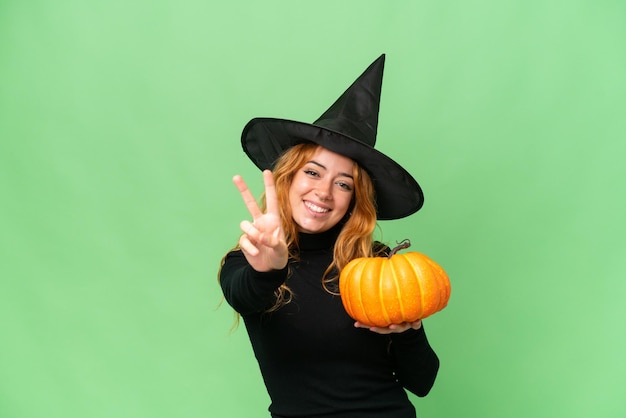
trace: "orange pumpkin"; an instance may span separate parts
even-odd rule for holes
[[[428,317],[447,306],[451,290],[449,278],[441,266],[425,255],[417,252],[397,254],[398,250],[409,247],[410,242],[406,240],[392,250],[389,257],[375,257],[357,258],[348,263],[341,272],[339,282],[341,299],[345,309],[352,318],[367,326],[386,327],[390,325],[416,321]]]

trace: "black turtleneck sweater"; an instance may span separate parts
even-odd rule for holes
[[[439,365],[438,358],[428,343],[424,330],[410,330],[400,334],[381,335],[368,330],[354,327],[354,321],[345,312],[340,297],[330,294],[322,287],[321,278],[326,268],[332,261],[334,243],[338,233],[336,228],[322,234],[299,234],[300,261],[291,263],[291,276],[287,277],[288,269],[261,273],[252,269],[240,251],[233,251],[228,254],[220,274],[220,281],[226,300],[242,316],[267,389],[272,402],[269,408],[272,417],[415,418],[415,410],[408,398],[404,388],[419,396],[425,396],[433,385]],[[295,295],[290,303],[271,313],[264,312],[274,304],[274,292],[285,281]]]

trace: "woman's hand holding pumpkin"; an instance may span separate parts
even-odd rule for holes
[[[421,328],[422,324],[422,320],[418,320],[410,323],[406,322],[399,324],[392,324],[387,327],[373,327],[363,324],[359,322],[355,322],[354,326],[360,328],[366,328],[373,332],[381,334],[388,334],[405,332],[409,329],[413,329],[417,330]]]
[[[265,189],[266,211],[262,212],[252,194],[241,176],[236,176],[232,179],[239,191],[249,212],[253,218],[252,222],[245,220],[240,223],[240,227],[243,233],[239,241],[239,245],[248,262],[255,270],[263,272],[282,269],[286,266],[288,259],[288,251],[281,223],[278,207],[278,201],[272,174],[270,170],[265,170],[263,174]]]

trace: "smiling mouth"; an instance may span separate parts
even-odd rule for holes
[[[331,210],[328,208],[324,208],[316,205],[308,201],[305,201],[304,203],[307,208],[316,213],[322,214],[325,213],[329,212]]]

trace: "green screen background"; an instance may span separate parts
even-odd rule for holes
[[[215,276],[222,255],[237,242],[239,221],[248,215],[230,178],[241,173],[260,195],[261,177],[242,152],[238,138],[247,120],[258,115],[314,121],[378,55],[387,54],[377,147],[408,168],[424,188],[427,203],[419,213],[403,220],[381,222],[377,237],[389,243],[411,237],[413,250],[428,254],[447,269],[454,287],[448,308],[425,321],[430,341],[443,361],[437,383],[426,399],[412,398],[421,417],[624,417],[626,413],[626,308],[624,155],[626,150],[626,6],[620,1],[326,1],[221,2],[182,0],[84,2],[76,0],[0,1],[0,417],[12,418],[267,417],[268,399],[243,326],[230,334],[234,313],[222,300]]]

